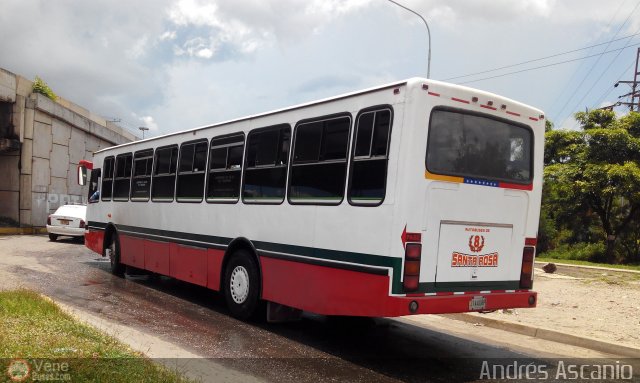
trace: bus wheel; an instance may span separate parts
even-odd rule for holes
[[[257,263],[250,253],[244,250],[239,250],[233,254],[225,270],[224,287],[225,298],[228,307],[234,317],[242,320],[246,320],[254,316],[258,311],[259,301],[260,279]]]
[[[113,232],[111,236],[110,242],[107,248],[105,249],[106,253],[110,260],[110,270],[113,275],[120,277],[124,277],[125,266],[120,263],[120,245],[117,233]]]
[[[58,237],[58,235],[54,234],[49,234],[49,240],[52,241],[56,241]]]

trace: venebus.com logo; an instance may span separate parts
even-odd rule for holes
[[[27,361],[23,359],[16,359],[11,361],[6,371],[7,375],[12,382],[24,382],[31,377],[31,381],[71,381],[70,367],[68,362],[54,362],[43,360],[33,360],[31,364]]]
[[[11,381],[16,382],[23,382],[29,377],[31,370],[29,363],[26,361],[21,359],[17,359],[12,361],[7,368],[7,374]]]

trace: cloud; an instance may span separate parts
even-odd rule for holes
[[[140,117],[140,119],[144,124],[145,127],[150,128],[148,129],[152,131],[156,131],[158,130],[158,126],[157,124],[152,116],[142,116],[144,117]]]
[[[0,16],[0,67],[31,78],[39,74],[59,94],[103,116],[122,119],[122,124],[135,130],[141,123],[156,127],[158,132],[166,132],[304,102],[425,73],[426,35],[420,19],[389,2],[375,0],[137,0],[124,6],[112,0],[72,1],[3,0]],[[499,66],[585,45],[602,36],[610,36],[631,12],[635,4],[618,0],[605,4],[600,0],[400,0],[427,18],[433,35],[432,77],[444,78]],[[566,81],[574,67],[567,66],[474,84],[479,87],[539,106],[550,104],[558,86]],[[640,17],[634,13],[625,30],[640,24]]]
[[[174,51],[179,57],[184,55],[205,59],[213,59],[230,51],[234,53],[233,57],[251,54],[262,48],[272,46],[277,43],[296,41],[319,31],[335,19],[368,5],[370,0],[323,0],[303,1],[287,0],[276,2],[249,0],[240,2],[229,0],[213,2],[194,0],[180,0],[173,4],[167,12],[167,19],[179,33],[173,35],[175,44]],[[180,34],[189,36],[180,41]]]
[[[317,92],[320,90],[344,89],[345,86],[354,87],[360,85],[360,78],[355,75],[347,76],[349,75],[323,75],[304,82],[293,91],[301,93]]]

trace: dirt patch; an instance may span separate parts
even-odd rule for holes
[[[538,292],[538,306],[533,309],[502,310],[487,314],[473,314],[503,320],[565,332],[569,334],[588,337],[632,347],[640,348],[640,279],[639,274],[573,268],[568,271],[563,269],[553,274],[546,274],[541,269],[537,269],[533,289]]]

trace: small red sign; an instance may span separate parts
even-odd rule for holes
[[[409,232],[406,231],[406,224],[402,234],[401,239],[404,247],[407,242],[415,242],[420,243],[421,241],[421,233],[417,233]]]
[[[498,267],[498,263],[499,255],[497,252],[492,253],[483,255],[472,255],[455,252],[453,252],[452,255],[451,267]]]
[[[483,248],[485,244],[485,240],[484,236],[480,235],[473,235],[471,236],[470,236],[468,244],[471,251],[476,253],[481,251]]]

